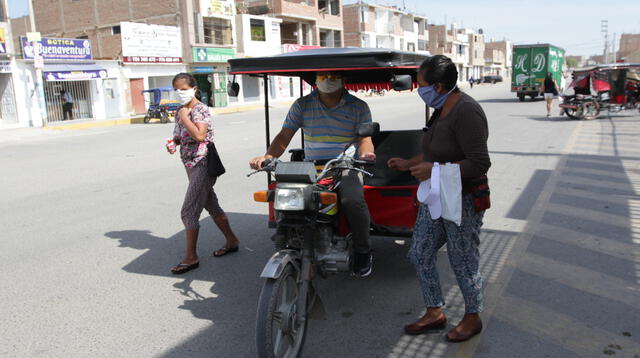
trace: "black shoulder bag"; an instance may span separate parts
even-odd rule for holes
[[[210,142],[207,147],[208,148],[207,161],[207,169],[209,177],[218,177],[224,174],[226,171],[221,160],[218,152],[216,148],[215,143]]]

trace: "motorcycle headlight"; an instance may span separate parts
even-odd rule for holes
[[[277,188],[275,192],[274,210],[293,211],[300,211],[305,209],[304,194],[303,188]]]

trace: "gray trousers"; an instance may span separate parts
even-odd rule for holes
[[[217,196],[213,188],[217,178],[213,177],[209,177],[206,164],[206,157],[192,168],[185,168],[188,176],[189,182],[181,212],[181,218],[186,229],[191,230],[199,229],[199,220],[203,209],[206,209],[213,218],[220,216],[225,214],[223,210],[219,205]]]
[[[341,207],[345,215],[353,236],[354,251],[358,253],[369,253],[370,249],[369,239],[370,217],[369,211],[364,196],[362,174],[354,171],[343,171],[342,178],[338,191],[341,203]]]

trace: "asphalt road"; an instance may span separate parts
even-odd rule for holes
[[[74,131],[9,134],[0,140],[0,277],[1,357],[34,357],[252,357],[256,354],[254,341],[255,309],[262,282],[258,275],[272,252],[265,205],[250,201],[252,192],[264,188],[265,176],[246,177],[249,159],[264,152],[263,110],[217,116],[215,122],[218,145],[228,171],[216,185],[216,191],[242,244],[240,253],[221,258],[209,257],[224,241],[210,219],[203,216],[199,249],[201,268],[183,276],[170,275],[169,268],[180,259],[185,241],[179,212],[187,182],[180,160],[164,152],[163,141],[172,134],[173,124],[136,125]],[[413,268],[405,258],[408,242],[376,237],[374,274],[367,279],[355,279],[342,274],[322,282],[319,288],[328,310],[327,321],[310,321],[305,357],[620,357],[640,357],[640,196],[640,152],[638,116],[625,115],[588,122],[571,121],[563,117],[546,118],[543,101],[519,103],[506,85],[482,85],[466,91],[482,103],[490,124],[492,208],[486,213],[482,243],[482,270],[486,280],[485,330],[481,336],[465,344],[451,345],[441,339],[446,331],[415,337],[402,335],[402,326],[423,314],[424,307]],[[424,126],[424,107],[415,93],[365,98],[383,129],[406,129]],[[455,325],[463,313],[462,299],[443,251],[439,263],[450,323]],[[276,133],[288,108],[278,104],[272,110],[272,136]]]

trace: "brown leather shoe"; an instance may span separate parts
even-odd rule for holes
[[[407,325],[404,328],[405,333],[411,335],[417,335],[425,333],[432,330],[439,330],[445,328],[447,323],[446,316],[442,318],[435,321],[424,324],[421,324],[420,321]]]
[[[449,331],[445,337],[448,342],[457,343],[466,341],[470,339],[481,332],[483,327],[481,322],[476,328],[471,331],[466,332],[464,331],[460,333],[455,332],[455,328]]]

